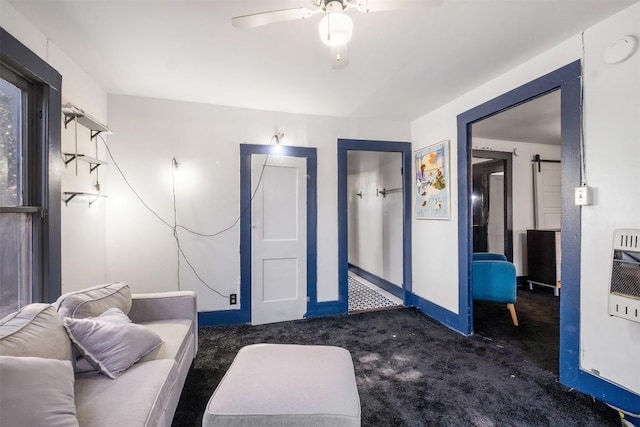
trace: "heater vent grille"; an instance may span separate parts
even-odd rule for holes
[[[612,268],[611,287],[611,293],[632,297],[640,299],[640,262],[636,261],[632,261],[633,257],[628,252],[620,251],[615,251]],[[640,253],[634,255],[638,256]]]
[[[629,320],[640,322],[640,230],[625,229],[615,230],[613,245],[613,255],[611,271],[611,276],[609,300],[609,314]]]
[[[631,249],[640,250],[639,236],[636,234],[621,233],[617,236],[619,240],[617,243],[617,247],[621,249],[624,248]]]

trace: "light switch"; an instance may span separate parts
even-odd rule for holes
[[[592,204],[592,199],[591,188],[586,186],[575,187],[575,206],[584,206]]]

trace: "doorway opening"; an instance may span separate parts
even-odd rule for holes
[[[347,227],[348,241],[348,312],[352,313],[398,307],[403,305],[402,221],[402,193],[402,154],[397,152],[384,152],[352,150],[347,153],[347,181],[348,215]]]
[[[338,139],[338,186],[339,240],[338,262],[339,270],[339,302],[344,313],[372,310],[407,305],[411,289],[411,238],[410,227],[411,189],[410,185],[411,153],[410,143]]]
[[[555,244],[541,250],[539,237],[549,235],[554,239],[557,232],[559,242],[561,187],[559,170],[561,153],[561,90],[556,90],[475,123],[471,126],[472,186],[471,203],[473,218],[473,252],[502,254],[515,268],[514,283],[518,283],[515,307],[520,327],[513,326],[504,304],[474,300],[473,324],[475,332],[495,340],[517,341],[522,344],[531,360],[549,371],[559,373],[559,301],[547,287],[528,286],[530,276],[536,278],[542,272],[553,267],[555,286],[555,259],[553,265],[539,253],[555,254]],[[558,173],[547,173],[547,163]],[[547,159],[542,168],[538,159]],[[538,212],[546,206],[541,216]]]
[[[561,167],[562,185],[561,189],[562,263],[562,297],[554,299],[559,302],[559,360],[557,364],[561,383],[572,386],[582,383],[579,356],[580,338],[579,334],[580,314],[580,245],[581,229],[580,208],[574,204],[573,189],[580,185],[581,157],[581,61],[575,61],[463,113],[458,116],[458,174],[459,182],[458,201],[460,206],[467,206],[458,210],[459,252],[460,312],[465,314],[459,318],[461,330],[472,333],[474,329],[474,314],[472,273],[471,204],[470,197],[471,175],[472,126],[488,118],[551,93],[560,89],[561,133],[562,137],[561,152],[563,160]],[[521,241],[514,237],[514,262],[523,258]],[[522,159],[531,164],[531,158],[516,149],[514,159],[514,170],[517,159]],[[520,189],[514,183],[514,198]],[[514,236],[518,227],[514,215]],[[525,328],[518,328],[520,333]]]
[[[457,118],[458,140],[458,226],[459,302],[458,330],[467,334],[473,333],[472,269],[471,208],[469,197],[471,186],[471,127],[474,123],[525,102],[561,88],[562,161],[561,166],[561,211],[562,291],[559,299],[560,311],[560,340],[559,381],[563,385],[607,401],[632,401],[636,396],[610,382],[582,369],[580,360],[581,308],[581,208],[575,205],[574,189],[580,186],[582,161],[581,150],[582,100],[581,62],[577,60],[571,63],[460,114]]]

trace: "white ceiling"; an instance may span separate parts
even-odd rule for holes
[[[557,145],[561,145],[561,114],[560,91],[558,90],[527,102],[476,123],[472,124],[472,137],[509,141]]]
[[[287,112],[344,117],[362,117],[413,120],[576,34],[638,0],[445,0],[439,7],[363,14],[353,10],[349,12],[354,22],[354,36],[349,45],[350,64],[342,70],[331,70],[328,49],[319,40],[317,28],[320,16],[243,30],[231,27],[231,17],[270,10],[311,6],[311,0],[126,0],[7,0],[22,14],[102,85],[107,92]],[[417,4],[429,0],[412,0]]]
[[[402,154],[397,152],[381,152],[363,151],[351,150],[347,152],[347,174],[359,174],[374,170],[379,170],[390,163],[397,162],[399,168],[401,166]]]

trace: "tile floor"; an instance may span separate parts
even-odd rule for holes
[[[349,289],[348,308],[349,313],[394,307],[403,305],[402,300],[373,284],[349,271],[348,282]]]

